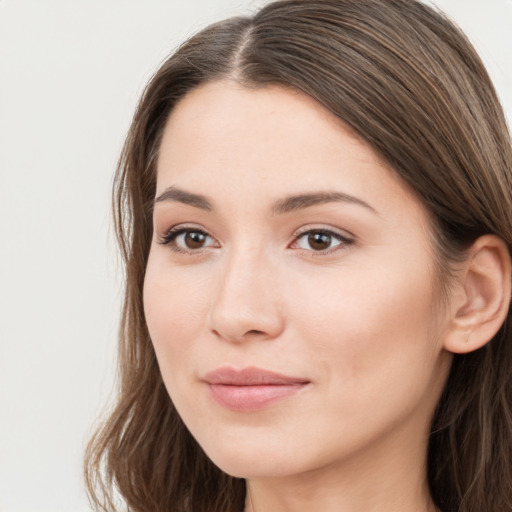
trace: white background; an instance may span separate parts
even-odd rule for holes
[[[256,9],[265,0],[88,0],[84,2],[65,0],[0,0],[0,512],[77,512],[89,510],[81,479],[81,455],[92,424],[112,390],[115,366],[114,358],[121,284],[110,222],[110,189],[114,166],[138,97],[150,75],[178,43],[211,21]],[[510,119],[512,120],[512,2],[508,0],[437,0],[437,4],[447,11],[466,31],[479,50],[495,82]]]

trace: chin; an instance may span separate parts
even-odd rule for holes
[[[228,436],[220,436],[200,445],[213,463],[223,471],[233,477],[249,479],[270,477],[271,478],[283,477],[306,472],[326,462],[322,460],[322,454],[314,452],[314,447],[310,446],[313,450],[310,454],[304,450],[304,446],[298,446],[294,443],[270,434],[259,439],[237,438],[228,439]]]
[[[242,455],[239,452],[228,455],[223,455],[211,457],[212,462],[224,472],[231,476],[238,478],[250,479],[261,478],[272,478],[283,477],[302,472],[300,468],[279,456],[269,457],[264,451],[250,456]]]

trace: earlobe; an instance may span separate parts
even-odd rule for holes
[[[504,322],[508,312],[511,298],[511,261],[508,249],[504,241],[499,237],[492,235],[486,235],[477,239],[468,251],[468,258],[464,265],[457,291],[453,294],[452,315],[450,319],[450,327],[446,333],[444,340],[444,349],[454,353],[466,353],[479,349],[492,339]]]

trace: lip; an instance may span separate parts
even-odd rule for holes
[[[218,404],[233,411],[243,412],[256,411],[268,407],[276,402],[292,396],[308,385],[310,381],[304,378],[289,376],[267,370],[254,367],[249,367],[239,370],[228,367],[222,367],[205,375],[201,380],[207,384],[210,390],[211,396]]]

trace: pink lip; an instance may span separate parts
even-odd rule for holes
[[[245,412],[262,409],[277,401],[293,395],[310,383],[307,379],[292,377],[253,367],[249,367],[239,370],[227,367],[223,367],[205,375],[202,379],[209,386],[213,400],[222,406],[234,411]]]

